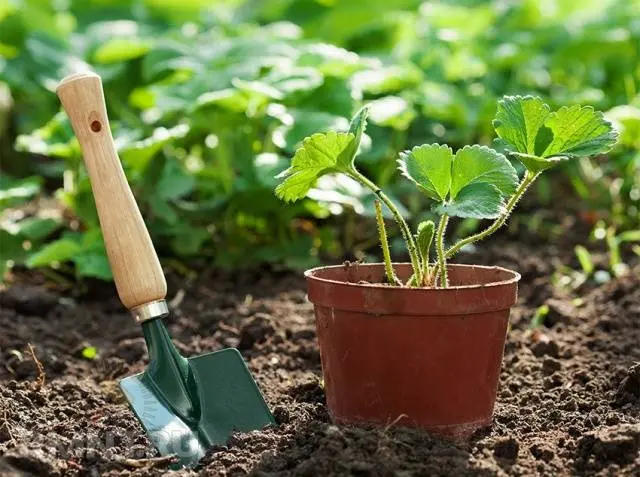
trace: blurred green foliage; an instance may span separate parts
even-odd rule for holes
[[[618,232],[638,228],[640,196],[640,0],[458,1],[318,0],[3,0],[0,4],[0,208],[0,273],[13,263],[35,267],[73,263],[76,276],[109,277],[88,178],[82,164],[79,148],[53,90],[64,75],[89,68],[102,76],[114,134],[125,170],[161,255],[187,261],[198,258],[217,265],[237,267],[267,261],[301,269],[316,261],[319,253],[338,255],[354,244],[354,214],[374,215],[373,201],[355,183],[325,177],[303,202],[285,208],[273,194],[276,174],[286,168],[300,140],[311,132],[348,126],[347,118],[365,102],[372,102],[370,136],[361,161],[369,176],[405,202],[405,213],[417,222],[427,215],[416,197],[395,181],[396,151],[426,142],[447,142],[453,145],[491,141],[496,99],[504,94],[539,94],[555,108],[567,103],[590,104],[606,113],[622,132],[622,142],[608,160],[585,159],[562,169],[580,200],[579,210],[594,223],[600,218]],[[538,188],[542,202],[560,198],[552,186],[542,183]],[[375,226],[367,233],[375,239]]]

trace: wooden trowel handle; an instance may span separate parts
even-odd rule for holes
[[[56,91],[69,118],[76,136],[80,144],[94,195],[107,253],[120,299],[129,310],[165,298],[167,289],[166,282],[150,237],[123,170],[111,135],[100,77],[93,73],[80,73],[63,78]]]

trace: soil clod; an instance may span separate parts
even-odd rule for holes
[[[629,368],[626,375],[616,390],[614,398],[614,402],[616,406],[623,406],[627,404],[633,404],[640,405],[640,361]]]
[[[267,338],[269,336],[274,333],[275,329],[270,315],[263,313],[258,313],[244,323],[240,331],[240,340],[238,344],[238,349],[251,349],[255,344],[264,342]]]
[[[139,338],[125,339],[119,342],[115,350],[114,354],[119,358],[130,364],[141,360],[146,353],[146,347],[144,338],[140,337]]]
[[[549,462],[554,458],[554,452],[549,443],[541,442],[537,442],[530,447],[530,450],[533,456],[537,459]]]
[[[54,307],[58,304],[58,297],[54,294],[40,287],[32,286],[21,286],[19,287],[11,287],[4,291],[0,292],[0,308],[12,309],[23,315],[30,316],[45,316]]]
[[[548,307],[548,312],[545,318],[544,324],[550,328],[560,323],[567,325],[576,317],[576,311],[572,304],[566,300],[550,299],[545,302]]]
[[[604,428],[588,434],[579,440],[578,447],[578,456],[580,459],[580,465],[586,467],[595,459],[595,464],[601,466],[602,462],[613,461],[622,465],[630,464],[637,459],[640,451],[640,424],[624,425]]]
[[[519,442],[515,438],[511,437],[505,437],[497,440],[494,446],[494,455],[499,458],[510,460],[514,460],[517,458],[519,450]]]

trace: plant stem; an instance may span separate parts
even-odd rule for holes
[[[440,274],[441,286],[443,288],[448,288],[448,275],[446,265],[446,256],[444,248],[444,236],[448,224],[449,218],[448,214],[443,214],[439,222],[436,234],[436,243],[438,262]]]
[[[533,183],[540,173],[533,174],[528,171],[526,171],[522,180],[518,187],[507,203],[504,211],[487,229],[465,238],[459,241],[447,250],[445,254],[445,258],[449,258],[456,254],[463,247],[469,244],[474,243],[485,238],[493,233],[501,227],[506,221],[522,196],[526,191],[529,186]]]
[[[419,286],[428,286],[429,284],[430,276],[430,272],[431,272],[429,268],[428,256],[426,257],[422,257],[422,262],[421,267],[422,265],[423,274],[422,281]]]
[[[416,283],[422,283],[422,273],[416,245],[414,238],[408,225],[396,207],[386,194],[374,183],[354,168],[347,174],[352,178],[371,190],[388,207],[400,229],[408,249],[413,270],[416,277]]]
[[[376,217],[378,228],[380,243],[382,248],[386,277],[388,282],[393,285],[403,285],[401,283],[395,274],[392,266],[389,246],[380,201],[376,200],[375,203]]]

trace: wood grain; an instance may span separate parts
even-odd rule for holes
[[[128,309],[165,298],[167,289],[166,282],[150,237],[123,170],[111,135],[100,76],[93,73],[81,73],[69,76],[62,80],[56,91],[69,118],[82,150],[84,161],[88,171],[96,204],[107,253],[120,299]]]

